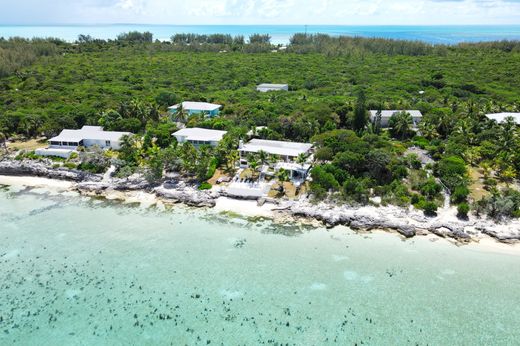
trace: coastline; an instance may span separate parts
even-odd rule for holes
[[[217,214],[228,214],[246,218],[260,218],[269,219],[278,224],[302,224],[315,228],[323,227],[336,228],[346,227],[360,234],[393,233],[404,239],[411,239],[418,236],[425,237],[433,242],[444,241],[476,251],[514,255],[520,255],[520,240],[502,240],[487,233],[478,231],[478,225],[467,227],[469,231],[473,230],[474,234],[463,236],[457,236],[457,226],[449,224],[455,213],[451,210],[445,210],[438,216],[444,219],[445,226],[453,228],[452,233],[447,229],[443,230],[443,224],[432,225],[430,229],[424,226],[425,216],[393,206],[384,207],[366,206],[357,208],[342,206],[333,207],[324,203],[312,205],[306,200],[294,202],[266,203],[260,206],[256,201],[248,201],[231,198],[214,191],[203,192],[184,186],[181,194],[177,186],[173,197],[157,191],[164,186],[147,192],[143,189],[121,190],[102,182],[74,182],[52,178],[29,176],[19,176],[0,174],[0,185],[11,186],[22,191],[25,188],[44,189],[53,193],[62,194],[76,193],[85,196],[98,197],[119,201],[124,204],[138,204],[144,208],[155,207],[163,211],[166,205],[179,204],[189,207],[202,207]],[[200,204],[181,199],[191,195],[186,190],[192,189],[191,193],[209,195],[213,203],[208,203],[204,198]],[[387,217],[386,223],[380,219],[383,214]],[[330,224],[335,214],[337,223]],[[498,229],[506,226],[495,224]],[[313,213],[307,209],[312,207]],[[345,220],[346,215],[350,221]]]

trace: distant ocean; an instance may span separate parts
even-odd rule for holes
[[[475,26],[372,26],[302,25],[159,25],[116,24],[112,25],[51,25],[39,26],[17,25],[0,25],[0,37],[8,38],[17,36],[26,38],[41,37],[57,37],[69,41],[75,41],[79,34],[87,34],[99,39],[113,39],[122,32],[135,31],[148,31],[153,33],[155,39],[168,40],[173,34],[182,33],[212,34],[217,33],[229,34],[233,36],[242,35],[247,37],[254,33],[270,34],[274,44],[286,44],[294,33],[322,33],[337,36],[341,35],[412,40],[418,40],[434,44],[456,44],[462,42],[471,42],[505,40],[520,40],[520,25],[494,26],[479,25]]]

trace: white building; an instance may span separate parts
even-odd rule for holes
[[[172,113],[176,113],[178,109],[182,106],[182,109],[190,115],[200,114],[204,113],[211,117],[218,116],[220,111],[222,107],[221,105],[203,102],[196,102],[187,101],[168,107],[169,111]]]
[[[257,86],[257,91],[261,92],[278,91],[287,91],[289,90],[289,86],[286,84],[261,84]]]
[[[278,158],[279,162],[275,164],[274,169],[276,172],[282,169],[289,171],[291,180],[295,180],[299,181],[304,180],[312,166],[308,162],[301,164],[295,163],[295,159],[302,154],[306,155],[310,161],[313,145],[309,143],[302,143],[254,139],[245,144],[241,143],[239,147],[240,159],[240,166],[243,168],[248,167],[248,156],[252,154],[257,154],[261,151]],[[266,166],[262,170],[263,174],[267,172]]]
[[[508,117],[512,117],[515,120],[516,124],[520,125],[520,113],[502,112],[503,113],[486,114],[486,117],[491,120],[495,120],[498,123],[504,123]]]
[[[409,113],[412,117],[413,127],[417,127],[418,123],[422,120],[423,114],[418,110],[381,110],[381,126],[384,128],[389,127],[390,118],[394,115],[399,112],[405,112]],[[375,123],[378,111],[376,110],[370,110],[370,121]]]
[[[68,158],[72,152],[76,151],[79,146],[88,147],[96,145],[104,149],[108,149],[119,150],[121,145],[122,138],[127,135],[131,135],[131,132],[124,132],[104,131],[102,127],[94,126],[84,126],[78,130],[64,130],[57,136],[52,138],[48,141],[49,145],[47,148],[36,149],[35,154],[43,156],[55,156]]]
[[[184,128],[172,134],[177,139],[178,143],[184,143],[188,142],[192,144],[197,147],[204,145],[217,146],[227,132],[225,131],[207,129],[199,128]]]

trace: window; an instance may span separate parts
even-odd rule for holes
[[[105,142],[105,146],[109,147],[110,145],[111,147],[111,141],[110,140],[106,140]]]

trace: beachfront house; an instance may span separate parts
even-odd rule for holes
[[[520,126],[520,113],[503,112],[501,113],[485,114],[488,119],[496,121],[498,123],[503,123],[505,122],[507,118],[512,117],[518,126],[519,124]]]
[[[189,115],[205,114],[210,117],[218,116],[222,107],[221,105],[204,102],[196,102],[186,101],[179,104],[177,104],[167,108],[171,112],[169,113],[175,114],[179,111],[180,107],[184,111]]]
[[[58,136],[51,138],[48,142],[49,146],[45,148],[36,149],[35,154],[43,156],[54,156],[68,158],[79,146],[88,147],[97,146],[104,149],[120,150],[122,138],[127,135],[131,135],[131,132],[124,132],[104,131],[102,127],[96,126],[83,126],[80,130],[74,130],[64,129]]]
[[[410,114],[412,118],[413,125],[414,129],[422,119],[423,115],[419,110],[384,110],[380,111],[376,110],[370,110],[370,122],[375,123],[379,112],[381,112],[381,127],[388,128],[390,119],[394,115],[399,112],[406,112]]]
[[[240,162],[240,167],[245,168],[249,167],[249,158],[252,155],[257,155],[262,152],[278,160],[273,166],[275,172],[279,171],[283,169],[289,172],[291,181],[301,182],[305,180],[311,167],[310,163],[311,159],[313,145],[309,143],[303,143],[280,141],[265,140],[259,139],[254,139],[246,143],[241,142],[239,146]],[[306,156],[306,162],[297,162],[297,157]],[[262,173],[268,174],[270,166],[262,167]]]
[[[184,128],[172,134],[177,140],[178,143],[190,143],[196,147],[199,147],[203,145],[207,145],[215,147],[217,146],[227,132],[225,131],[207,129],[199,128]]]
[[[257,86],[257,91],[261,92],[278,91],[287,91],[289,90],[289,86],[286,84],[269,84],[265,83],[267,84],[261,84]]]

